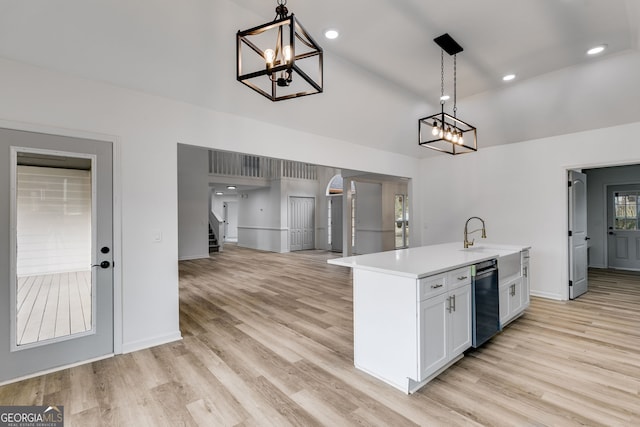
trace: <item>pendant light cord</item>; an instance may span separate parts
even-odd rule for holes
[[[454,83],[453,110],[453,114],[454,118],[456,117],[457,109],[457,55],[454,55]]]
[[[443,106],[445,102],[443,98],[444,98],[444,52],[441,48],[441,93],[440,102]]]

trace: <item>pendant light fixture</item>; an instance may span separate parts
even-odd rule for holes
[[[477,151],[477,132],[475,127],[463,121],[457,117],[457,54],[464,50],[449,34],[445,33],[433,40],[441,49],[441,89],[440,98],[441,112],[419,119],[419,145],[439,151],[454,155]],[[453,104],[452,115],[445,113],[445,104],[449,97],[444,92],[444,51],[453,57]]]
[[[323,92],[323,50],[307,32],[293,14],[289,15],[285,0],[277,0],[276,15],[274,21],[243,31],[238,31],[236,40],[237,48],[237,80],[273,101],[277,101]]]

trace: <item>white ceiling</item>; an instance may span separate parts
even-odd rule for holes
[[[427,156],[432,151],[417,147],[417,119],[437,112],[440,86],[440,51],[432,39],[448,31],[465,49],[458,57],[458,84],[459,116],[478,127],[479,147],[500,144],[640,120],[639,43],[640,0],[387,0],[313,1],[289,0],[287,6],[324,49],[325,93],[274,104],[235,81],[235,32],[274,19],[276,1],[256,0],[34,0],[28,1],[0,0],[0,56],[219,110],[226,111],[338,139],[417,157]],[[585,50],[602,42],[609,47],[600,57],[587,58]],[[326,28],[339,28],[341,35],[337,40],[326,40],[322,35]],[[515,72],[517,79],[509,83],[501,82],[502,75]]]

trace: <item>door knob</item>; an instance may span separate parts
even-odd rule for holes
[[[99,264],[92,265],[92,267],[98,267],[98,266],[104,269],[110,268],[111,264],[110,262],[105,260],[106,261],[103,261]]]
[[[106,254],[110,252],[110,248],[105,246],[101,248],[101,253]]]

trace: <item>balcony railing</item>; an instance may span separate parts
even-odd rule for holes
[[[241,154],[237,153],[210,151],[209,160],[209,170],[210,174],[229,176],[267,179],[290,178],[310,180],[317,180],[317,169],[316,165],[295,161],[274,159],[266,157]]]

